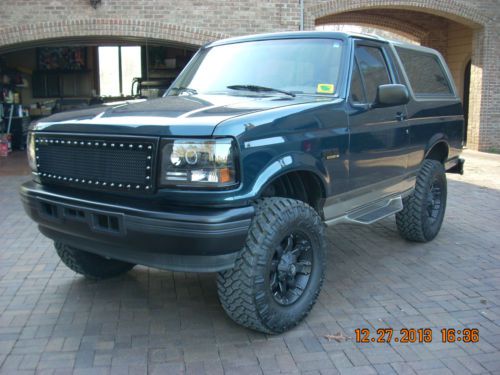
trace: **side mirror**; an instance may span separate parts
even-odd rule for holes
[[[377,88],[377,94],[375,102],[373,107],[385,107],[401,105],[407,104],[409,101],[409,93],[407,88],[405,85],[397,84],[387,84],[381,85]]]

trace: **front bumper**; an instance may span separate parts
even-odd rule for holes
[[[247,207],[223,209],[190,209],[148,210],[68,196],[33,182],[27,182],[21,186],[20,193],[25,210],[32,219],[37,222],[42,233],[55,241],[60,241],[74,247],[106,257],[168,270],[192,272],[215,272],[232,268],[239,252],[243,248],[254,211],[252,206]]]

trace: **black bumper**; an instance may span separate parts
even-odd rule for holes
[[[194,272],[214,272],[232,268],[238,253],[243,247],[254,212],[253,207],[222,209],[192,209],[147,210],[62,195],[33,182],[28,182],[21,186],[20,192],[25,210],[31,218],[39,224],[40,231],[46,236],[56,241],[60,241],[77,248],[111,258],[168,270]]]

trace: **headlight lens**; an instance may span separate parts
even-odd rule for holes
[[[165,140],[162,149],[162,156],[160,182],[161,186],[182,186],[201,187],[224,188],[237,184],[236,173],[235,150],[233,139],[196,140],[190,139],[178,139],[176,140]]]
[[[27,152],[28,162],[30,167],[33,172],[37,172],[36,151],[35,138],[34,133],[30,132],[28,133],[27,148]]]

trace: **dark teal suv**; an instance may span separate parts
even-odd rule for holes
[[[26,212],[39,224],[40,231],[55,242],[55,247],[63,262],[74,271],[94,279],[120,275],[138,264],[176,271],[219,273],[217,281],[220,300],[225,311],[236,322],[261,332],[280,333],[296,325],[307,315],[317,299],[325,273],[325,226],[343,222],[369,224],[395,213],[400,235],[411,241],[426,242],[438,235],[445,212],[447,193],[445,172],[463,173],[463,160],[459,158],[463,144],[464,122],[461,103],[446,64],[438,52],[418,46],[391,42],[372,37],[326,32],[296,32],[236,38],[215,42],[201,48],[162,98],[144,102],[58,114],[35,123],[29,135],[29,157],[34,179],[20,187]]]

